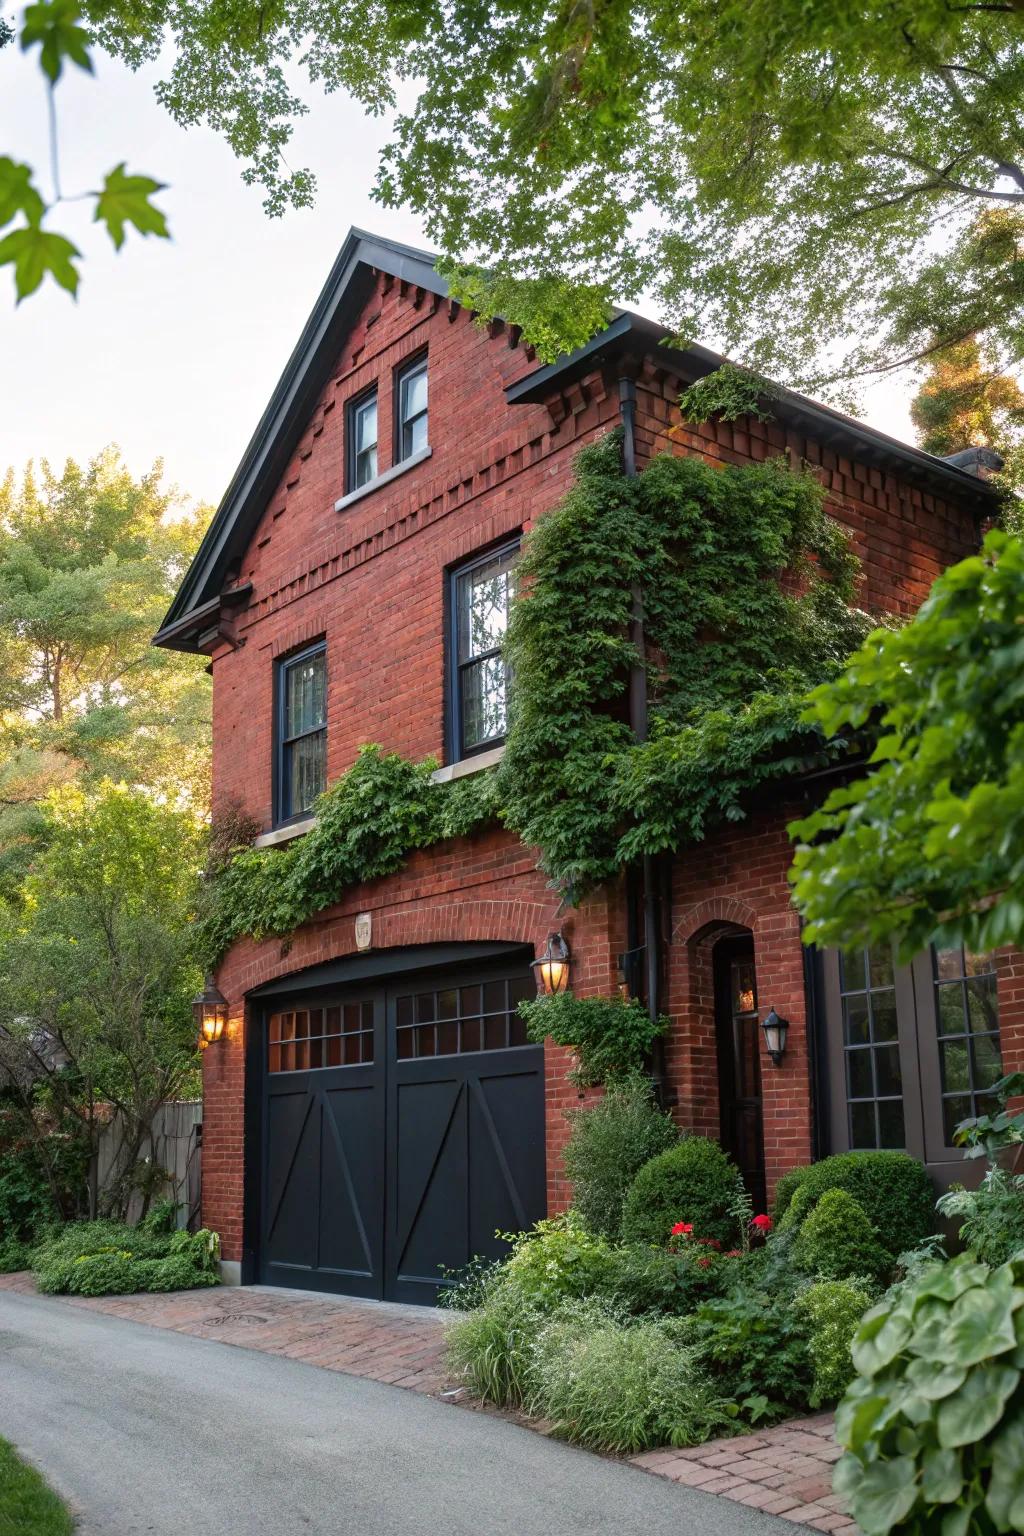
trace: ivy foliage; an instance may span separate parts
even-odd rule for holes
[[[528,1037],[538,1044],[549,1038],[576,1053],[576,1063],[568,1076],[580,1089],[624,1081],[641,1072],[654,1039],[665,1033],[669,1022],[663,1015],[652,1021],[643,1004],[637,998],[607,997],[578,998],[570,991],[551,996],[539,997],[519,1003],[519,1013],[526,1019]]]
[[[879,733],[869,772],[830,794],[822,808],[790,829],[799,840],[793,871],[795,899],[806,920],[805,938],[824,945],[870,943],[893,939],[907,956],[933,942],[940,947],[964,943],[978,952],[1024,942],[1024,641],[1024,543],[998,530],[987,534],[981,553],[950,568],[939,578],[915,619],[900,631],[873,633],[837,680],[816,692],[805,719],[828,735],[870,725]]]
[[[548,874],[577,893],[610,876],[638,854],[673,849],[699,841],[721,820],[742,818],[744,798],[759,785],[818,762],[831,750],[820,731],[801,722],[804,694],[834,674],[867,630],[865,616],[852,609],[858,563],[845,534],[824,512],[824,493],[814,477],[775,461],[753,466],[716,468],[694,458],[660,456],[634,480],[622,476],[618,432],[579,454],[574,484],[562,503],[539,521],[524,544],[519,588],[526,594],[513,608],[505,651],[516,680],[509,740],[497,774],[504,818],[528,845],[539,847]],[[646,666],[650,716],[650,740],[637,744],[627,717],[630,668]],[[631,586],[642,589],[647,656],[641,659],[630,636]]]
[[[300,839],[283,849],[256,849],[246,843],[222,843],[207,875],[198,922],[200,951],[213,964],[238,937],[289,933],[317,912],[339,900],[348,887],[396,872],[411,852],[447,837],[465,835],[498,813],[494,773],[487,772],[443,786],[430,777],[437,764],[432,758],[415,763],[371,743],[361,748],[355,764],[318,799],[314,826]]]
[[[763,422],[773,418],[770,402],[778,394],[777,387],[759,374],[735,364],[726,363],[688,386],[680,398],[680,407],[684,421],[700,424],[716,414],[729,421],[745,416],[751,416]]]
[[[575,899],[637,856],[696,843],[724,819],[739,819],[756,787],[818,763],[841,748],[800,719],[809,688],[834,675],[868,628],[852,604],[858,565],[843,531],[825,515],[822,489],[811,475],[776,463],[718,469],[692,458],[659,457],[636,479],[622,475],[620,433],[613,433],[578,455],[574,485],[560,505],[541,518],[525,542],[521,571],[525,596],[513,604],[506,653],[515,678],[509,736],[503,761],[496,770],[440,786],[432,780],[433,759],[416,764],[372,744],[318,802],[314,827],[286,849],[253,849],[242,836],[214,862],[201,915],[202,949],[214,961],[237,937],[287,933],[340,898],[348,887],[396,872],[410,852],[499,818],[541,855],[542,868]],[[645,665],[650,703],[650,739],[638,744],[627,715],[630,668]],[[630,636],[632,585],[642,588],[648,654],[642,659]]]

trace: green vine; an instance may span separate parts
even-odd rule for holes
[[[793,471],[781,462],[718,469],[696,458],[661,456],[634,480],[621,474],[621,433],[614,433],[579,454],[574,485],[560,504],[540,520],[524,544],[519,599],[513,604],[506,651],[515,679],[505,756],[497,769],[443,785],[432,781],[433,759],[416,764],[376,746],[363,747],[353,767],[319,798],[313,829],[285,848],[255,850],[247,833],[222,832],[199,916],[201,947],[212,962],[239,937],[288,934],[358,884],[394,873],[413,851],[499,819],[541,854],[541,867],[574,899],[643,853],[672,850],[701,841],[717,825],[743,816],[752,793],[764,784],[827,761],[840,748],[800,719],[808,689],[834,676],[870,625],[853,607],[858,564],[844,532],[824,513],[824,491],[810,473]],[[646,666],[650,716],[649,740],[638,744],[628,721],[629,671]],[[647,655],[640,659],[630,639],[631,586],[643,592]]]
[[[548,1038],[576,1053],[576,1063],[568,1076],[581,1089],[605,1084],[641,1071],[654,1040],[666,1031],[669,1021],[663,1016],[652,1022],[644,1005],[635,998],[625,999],[619,996],[578,998],[570,991],[548,997],[540,997],[520,1003],[518,1012],[526,1019],[528,1037],[537,1044]]]
[[[770,381],[748,369],[726,362],[711,373],[696,381],[682,393],[679,403],[684,421],[693,424],[701,424],[716,414],[729,421],[745,416],[751,416],[763,422],[774,418],[769,403],[778,395],[777,387]]]

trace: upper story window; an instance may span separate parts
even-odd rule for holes
[[[347,440],[346,491],[353,491],[367,484],[376,478],[378,473],[378,419],[377,393],[376,388],[350,402],[347,408]]]
[[[277,701],[275,821],[280,824],[309,813],[326,784],[326,649],[322,642],[278,663]]]
[[[396,463],[404,460],[428,446],[428,386],[426,357],[421,357],[400,371],[396,380],[396,407],[395,411],[396,429]]]
[[[458,759],[500,744],[506,734],[508,679],[501,650],[507,627],[510,603],[515,591],[515,567],[519,553],[519,540],[461,566],[452,573],[451,607],[452,617],[450,680],[450,708],[452,747]]]

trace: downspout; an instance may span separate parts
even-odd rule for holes
[[[660,1011],[660,944],[657,872],[653,856],[645,854],[642,861],[642,904],[647,1007],[651,1020],[657,1019]],[[645,645],[643,595],[639,581],[633,581],[631,589],[630,636],[639,660],[630,669],[629,690],[629,720],[635,739],[644,743],[648,736],[648,701],[646,669],[644,665]],[[628,479],[636,478],[636,388],[633,379],[622,377],[619,381],[619,395],[623,434],[622,459],[624,476]],[[664,1040],[658,1036],[652,1047],[651,1076],[659,1102],[665,1102],[666,1086]]]

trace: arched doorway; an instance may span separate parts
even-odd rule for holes
[[[757,1210],[763,1211],[766,1197],[761,1072],[760,1028],[753,940],[749,933],[720,939],[713,950],[715,1011],[719,1085],[720,1143],[738,1165]]]

